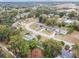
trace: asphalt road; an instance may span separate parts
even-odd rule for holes
[[[32,22],[27,24],[25,23],[21,23],[23,27],[25,27],[27,30],[32,32],[33,34],[38,35],[45,36],[43,37],[49,38],[53,38],[54,40],[66,42],[64,43],[67,44],[71,46],[72,44],[73,46],[73,43],[65,41],[66,40],[62,40],[55,37],[55,33],[57,32],[55,32],[51,35],[46,34],[39,31],[34,30],[30,28],[31,25],[37,22]]]

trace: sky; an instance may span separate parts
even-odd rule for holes
[[[67,1],[78,1],[79,3],[79,0],[0,0],[2,2],[23,2],[34,1],[64,1],[62,2]]]

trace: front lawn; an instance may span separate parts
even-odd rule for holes
[[[40,32],[42,32],[49,35],[53,34],[53,32],[47,30],[43,30]]]
[[[38,31],[42,29],[35,24],[34,24],[30,26],[31,28],[37,31]]]

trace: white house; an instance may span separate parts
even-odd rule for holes
[[[66,30],[61,29],[57,29],[55,30],[57,34],[61,34],[65,35],[69,32]]]
[[[14,29],[18,29],[20,25],[19,21],[15,22],[17,23],[12,24],[11,28],[12,27]]]
[[[48,14],[48,16],[49,18],[54,16],[54,14]]]
[[[73,24],[75,22],[73,20],[65,18],[63,21],[65,24]]]
[[[31,40],[35,38],[36,38],[36,36],[32,34],[30,35],[25,35],[23,38],[26,40]]]
[[[60,34],[66,35],[68,32],[68,31],[61,29],[60,32]]]

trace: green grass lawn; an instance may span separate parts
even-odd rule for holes
[[[46,34],[50,34],[49,35],[53,34],[53,32],[46,30],[41,31]]]
[[[42,29],[35,24],[34,24],[30,26],[31,28],[37,31],[38,31]]]

